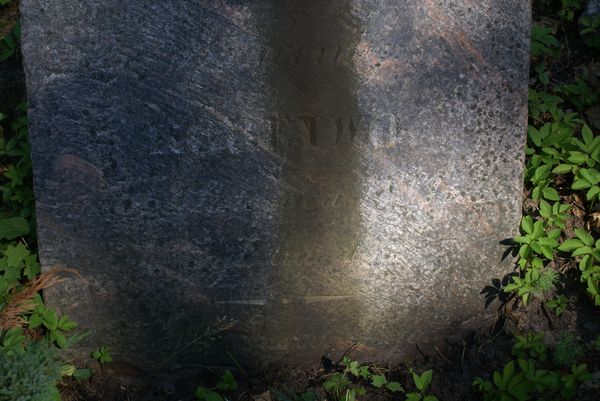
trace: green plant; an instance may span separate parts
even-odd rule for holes
[[[35,225],[33,218],[34,198],[32,186],[31,160],[29,153],[29,145],[27,125],[27,118],[24,114],[26,111],[26,105],[22,102],[17,108],[18,115],[10,125],[10,133],[8,133],[0,126],[0,149],[1,165],[3,165],[2,181],[0,181],[0,189],[5,208],[7,208],[22,218],[28,219],[32,233]],[[1,114],[0,119],[0,124],[7,117]]]
[[[0,348],[0,401],[43,401],[60,400],[60,396],[56,386],[60,378],[59,369],[60,365],[53,350],[42,341],[27,343],[25,347],[17,352],[14,347],[10,353],[4,346]]]
[[[593,201],[597,200],[600,194],[600,186],[598,185],[600,182],[600,173],[595,169],[592,168],[588,169],[581,169],[578,171],[574,181],[572,185],[572,189],[577,190],[587,189],[586,198],[589,201]]]
[[[345,369],[341,372],[336,372],[327,380],[323,384],[323,388],[334,396],[337,400],[344,401],[351,401],[356,399],[356,396],[360,396],[364,395],[366,391],[365,387],[359,384],[355,383],[350,379],[350,374],[360,381],[371,384],[374,388],[384,388],[392,392],[403,392],[404,390],[400,383],[393,381],[388,381],[385,375],[373,373],[367,365],[362,365],[357,361],[344,357],[341,364]]]
[[[238,384],[233,375],[229,370],[226,370],[219,381],[218,381],[214,387],[209,388],[201,386],[198,386],[195,393],[196,398],[202,401],[224,401],[223,392],[230,392],[236,390],[238,386]]]
[[[581,22],[583,29],[579,32],[585,44],[593,48],[598,49],[600,48],[600,15],[590,16],[582,16]]]
[[[583,0],[561,0],[561,7],[557,15],[562,19],[566,21],[573,21],[576,12],[580,11],[583,7]]]
[[[68,316],[64,315],[59,317],[55,310],[51,308],[47,308],[44,304],[39,294],[36,294],[34,298],[34,303],[37,305],[33,312],[29,318],[28,323],[30,328],[44,327],[47,331],[47,335],[49,339],[61,348],[66,348],[69,344],[66,334],[71,331],[77,326]]]
[[[535,360],[518,359],[516,365],[514,360],[506,364],[502,371],[493,371],[492,382],[479,377],[474,380],[473,385],[484,394],[484,401],[521,401],[534,400],[538,401],[547,400],[557,401],[563,399],[571,399],[576,393],[579,384],[590,380],[591,376],[587,370],[587,365],[572,365],[570,372],[548,370],[537,368]]]
[[[531,389],[524,375],[516,371],[514,361],[509,361],[501,372],[493,371],[493,381],[489,381],[478,377],[474,380],[473,385],[477,387],[480,391],[484,393],[484,401],[511,401],[515,400],[520,401],[528,400]]]
[[[548,200],[555,201],[559,201],[560,197],[556,189],[551,186],[552,182],[551,172],[552,168],[552,164],[543,164],[535,169],[533,176],[531,177],[531,181],[533,185],[532,199],[539,200],[543,198]]]
[[[553,310],[556,315],[556,316],[560,316],[566,309],[568,304],[568,299],[565,295],[560,295],[556,298],[554,298],[546,302],[546,306],[552,310]]]
[[[513,292],[522,299],[523,305],[527,306],[531,299],[532,298],[543,298],[544,294],[555,286],[559,279],[559,274],[552,269],[533,267],[526,270],[522,277],[514,276],[512,278],[512,282],[507,285],[504,289],[507,292]]]
[[[559,46],[559,42],[554,35],[554,29],[550,27],[546,27],[537,25],[533,25],[531,32],[531,54],[533,57],[548,56],[552,56],[556,54],[556,50]]]
[[[581,272],[581,281],[588,284],[587,290],[594,300],[595,304],[600,306],[600,289],[597,287],[600,280],[600,266],[596,263],[600,263],[600,240],[595,241],[592,235],[583,229],[575,228],[574,231],[577,237],[565,240],[557,249],[561,251],[570,252],[572,257],[581,257],[579,264],[579,268]]]
[[[0,323],[9,330],[0,331],[0,336],[2,352],[12,358],[18,354],[22,360],[26,360],[42,346],[54,355],[53,344],[64,349],[84,337],[86,333],[67,336],[77,325],[66,316],[59,316],[54,309],[46,307],[37,291],[60,280],[54,278],[52,271],[40,276],[41,270],[37,255],[31,249],[28,243],[35,243],[35,232],[34,209],[28,135],[27,128],[26,105],[22,102],[10,118],[0,112],[0,189],[3,201],[0,211]],[[72,363],[58,363],[58,378],[68,375],[81,380],[89,377],[92,372],[88,369],[77,369]],[[24,333],[21,326],[28,326],[28,333],[35,331],[40,338],[32,342]],[[39,390],[39,398],[32,399],[48,400],[48,394]]]
[[[383,375],[379,375],[373,374],[371,377],[371,383],[373,387],[378,388],[385,388],[393,392],[404,392],[404,389],[399,382],[394,381],[390,381]]]
[[[547,348],[543,341],[544,335],[543,333],[535,334],[530,332],[527,336],[515,335],[515,343],[513,347],[513,354],[518,358],[522,359],[533,358],[541,361],[545,361],[547,357]]]
[[[26,338],[23,334],[23,330],[17,327],[13,327],[5,331],[0,330],[0,334],[1,344],[0,348],[7,354],[11,354],[17,352],[23,352]]]
[[[546,66],[542,63],[535,65],[534,69],[536,73],[537,79],[544,85],[548,85],[550,81],[550,73],[546,68]]]
[[[432,370],[428,370],[424,372],[420,375],[411,369],[410,371],[412,375],[414,383],[417,390],[416,392],[411,392],[406,394],[407,398],[407,401],[438,401],[437,397],[427,394],[431,383],[433,374]]]
[[[365,395],[365,388],[361,386],[355,386],[350,389],[351,382],[345,371],[344,373],[338,372],[334,373],[330,378],[323,383],[323,389],[328,392],[333,394],[336,400],[343,401],[353,401],[356,397],[356,395]]]
[[[561,229],[565,229],[565,220],[570,217],[567,212],[571,210],[571,206],[567,204],[563,204],[559,202],[556,202],[552,205],[544,200],[540,200],[540,207],[539,211],[541,216],[546,219],[547,226],[553,226]]]
[[[586,166],[593,167],[600,161],[600,137],[594,137],[590,128],[585,123],[581,131],[583,140],[575,138],[571,138],[571,143],[578,148],[568,150],[568,157],[563,157],[559,164],[551,171],[556,174],[563,174],[571,172],[578,173],[580,167]]]
[[[572,398],[576,393],[578,384],[591,380],[592,376],[587,369],[587,364],[572,364],[570,373],[565,375],[561,378],[564,387],[561,390],[561,394],[563,397]]]
[[[573,334],[569,333],[562,337],[560,341],[556,344],[553,355],[553,359],[555,363],[559,366],[566,367],[573,365],[577,360],[583,356],[584,350],[582,345]]]
[[[558,246],[558,239],[561,233],[561,229],[554,229],[547,231],[544,222],[540,220],[534,221],[531,216],[524,216],[521,222],[521,228],[524,234],[516,237],[512,240],[520,245],[519,254],[520,259],[518,263],[521,268],[525,268],[529,264],[537,268],[543,268],[543,258],[552,260],[554,256],[554,251]]]
[[[113,359],[109,351],[108,347],[104,346],[101,346],[98,350],[91,352],[91,358],[97,361],[101,364],[112,362]]]
[[[600,336],[599,334],[595,340],[594,340],[592,344],[593,348],[597,351],[600,351]]]
[[[564,117],[565,114],[563,110],[558,107],[565,101],[560,97],[553,94],[541,91],[537,91],[531,88],[529,88],[528,98],[530,118],[531,118],[539,122],[543,122],[548,120],[557,121]]]
[[[11,32],[6,36],[0,40],[0,61],[7,60],[15,54],[19,47],[21,32],[20,24],[18,22]]]
[[[41,272],[40,266],[36,254],[32,254],[24,244],[20,242],[19,243],[7,245],[5,249],[0,252],[0,310],[9,300],[12,292],[21,287],[23,280],[30,280]]]
[[[574,83],[568,84],[561,84],[554,87],[554,92],[565,97],[572,105],[576,106],[579,111],[581,111],[588,107],[598,103],[598,96],[594,91],[583,79],[577,78]]]

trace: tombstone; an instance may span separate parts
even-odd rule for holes
[[[520,216],[529,44],[529,4],[519,0],[448,1],[442,0],[237,1],[219,0],[154,2],[105,0],[99,2],[23,0],[23,50],[27,76],[40,257],[45,268],[58,264],[78,269],[82,276],[45,293],[48,302],[93,333],[78,347],[82,354],[99,345],[108,345],[117,359],[149,369],[198,367],[229,361],[225,350],[245,366],[269,366],[277,361],[295,365],[318,364],[322,355],[337,359],[351,346],[362,360],[397,361],[413,354],[416,344],[436,343],[479,326],[486,315],[481,289],[513,268],[500,241],[516,235]]]

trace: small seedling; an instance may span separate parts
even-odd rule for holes
[[[488,401],[505,400],[509,401],[518,400],[525,400],[529,399],[530,387],[527,382],[524,375],[516,370],[514,360],[506,364],[502,372],[494,371],[492,381],[485,380],[479,377],[474,380],[473,385],[485,394],[484,400]]]
[[[561,229],[565,229],[565,220],[569,218],[569,214],[567,213],[571,208],[571,206],[567,204],[561,204],[560,202],[556,202],[552,205],[544,200],[540,200],[540,215],[545,218],[548,226],[553,226]]]
[[[595,241],[592,235],[583,229],[577,228],[574,231],[577,237],[565,240],[557,249],[565,252],[571,252],[571,257],[581,257],[579,264],[579,268],[581,272],[581,281],[587,283],[587,290],[593,299],[596,305],[600,306],[600,290],[599,286],[600,278],[600,246],[600,240]]]
[[[354,376],[356,380],[364,382],[371,385],[375,388],[381,388],[386,389],[392,392],[404,392],[403,387],[397,382],[388,380],[385,375],[373,373],[367,365],[363,365],[345,356],[340,364],[344,367],[344,371],[334,373],[328,380],[323,383],[323,389],[332,394],[336,400],[343,401],[354,401],[357,396],[363,396],[366,392],[365,387],[352,381],[350,375]],[[379,370],[375,367],[374,370]]]
[[[567,297],[563,295],[560,295],[556,298],[554,298],[546,302],[546,306],[550,309],[553,310],[556,315],[556,316],[560,316],[566,309],[569,301]]]
[[[565,21],[570,22],[568,21],[573,21],[574,17],[575,17],[576,13],[582,9],[584,5],[582,0],[561,0],[561,7],[558,13],[558,16]]]
[[[238,386],[238,384],[233,375],[228,369],[223,374],[221,378],[214,387],[210,388],[198,386],[196,390],[195,395],[198,400],[205,401],[224,401],[226,398],[221,394],[224,392],[230,392],[236,390]]]
[[[583,27],[580,34],[585,44],[595,49],[600,49],[600,15],[596,15],[594,16],[585,16],[581,19],[581,23]]]
[[[521,299],[524,306],[528,305],[532,298],[543,298],[544,294],[555,286],[559,279],[558,273],[549,268],[543,268],[533,267],[528,269],[527,269],[522,277],[514,276],[512,278],[512,282],[507,285],[504,289],[507,292],[515,292]]]
[[[551,56],[555,54],[556,50],[559,46],[559,42],[554,35],[554,29],[549,27],[537,26],[533,26],[531,33],[531,53],[533,57],[547,56]]]
[[[571,188],[575,190],[580,190],[587,189],[586,198],[589,201],[594,201],[599,199],[600,193],[600,173],[598,170],[591,168],[587,169],[580,169],[577,173],[573,182]]]
[[[109,348],[105,346],[101,346],[100,349],[92,352],[91,355],[92,358],[97,361],[101,364],[106,364],[104,363],[112,362],[113,359],[109,351]]]
[[[554,92],[564,96],[569,102],[577,107],[580,111],[597,103],[598,101],[598,96],[592,88],[581,78],[577,78],[575,82],[576,83],[559,85],[554,88]]]
[[[577,360],[583,356],[584,352],[583,346],[576,338],[573,334],[569,333],[562,337],[560,341],[556,345],[553,355],[553,359],[556,364],[563,367],[568,367],[574,364]]]
[[[546,227],[543,221],[540,220],[534,221],[531,216],[526,216],[522,219],[521,226],[524,235],[513,238],[515,243],[520,244],[519,253],[520,258],[519,262],[519,266],[524,269],[529,263],[534,267],[539,268],[543,267],[543,258],[552,260],[554,256],[554,251],[558,246],[558,239],[561,234],[561,229],[553,229],[546,232]]]
[[[410,371],[412,375],[414,383],[418,391],[414,392],[406,393],[407,401],[438,401],[437,397],[427,394],[431,383],[433,374],[432,370],[428,370],[424,372],[420,375],[411,369]]]
[[[536,334],[530,333],[526,336],[515,335],[515,343],[513,347],[513,354],[517,357],[522,359],[533,358],[541,361],[545,361],[547,357],[547,348],[543,341],[544,335],[543,333]]]
[[[0,40],[0,61],[4,61],[10,58],[15,54],[19,47],[21,32],[20,24],[18,22],[11,32],[7,36]]]

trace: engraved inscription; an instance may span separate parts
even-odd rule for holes
[[[368,126],[360,126],[365,121],[361,115],[355,116],[296,115],[292,116],[273,116],[270,120],[270,142],[273,149],[278,153],[282,155],[295,145],[303,147],[332,146],[339,146],[352,143],[359,134],[359,132],[368,132]]]

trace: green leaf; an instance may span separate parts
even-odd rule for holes
[[[12,217],[10,218],[4,218],[0,219],[0,239],[11,240],[20,236],[27,235],[29,232],[29,226],[26,219],[19,217]]]
[[[593,185],[586,180],[582,178],[578,178],[580,179],[575,179],[575,180],[572,185],[571,188],[575,190],[578,190],[590,188]]]
[[[424,401],[439,401],[437,397],[430,395],[429,395],[425,397]]]
[[[524,232],[528,234],[533,234],[533,229],[534,225],[533,218],[530,216],[524,216],[521,222],[521,226]]]
[[[578,238],[586,245],[591,246],[594,244],[594,240],[593,236],[586,231],[580,228],[575,228],[574,231],[577,237]]]
[[[514,238],[513,237],[513,241],[520,244],[528,244],[531,242],[531,238],[528,236],[518,236]]]
[[[499,388],[505,390],[510,380],[513,376],[515,372],[515,368],[513,360],[505,365],[504,370],[503,369],[500,385],[498,385]]]
[[[600,193],[600,187],[596,186],[592,186],[588,191],[586,195],[586,199],[589,201],[590,201]]]
[[[399,382],[391,381],[386,384],[386,388],[391,391],[394,392],[404,392],[404,388],[402,386]]]
[[[79,381],[86,380],[90,378],[92,374],[91,370],[87,368],[83,368],[81,369],[76,369],[76,371],[72,374],[73,378]]]
[[[48,329],[53,330],[57,330],[58,318],[56,311],[53,309],[46,309],[42,314],[42,322]]]
[[[541,147],[542,145],[542,136],[538,130],[534,127],[530,125],[528,128],[528,132],[529,136],[532,141],[536,146]]]
[[[217,388],[223,390],[233,390],[237,389],[238,385],[232,373],[228,370],[226,370],[223,375],[221,380],[217,383]]]
[[[552,216],[552,207],[549,203],[544,200],[541,200],[540,203],[540,214],[542,217],[549,218]]]
[[[209,391],[206,395],[205,400],[208,401],[224,401],[223,397],[221,395],[214,391]]]
[[[594,185],[600,182],[600,174],[597,170],[593,169],[589,168],[591,169],[581,169],[580,172],[581,176],[587,181],[591,183],[590,184]]]
[[[558,246],[558,242],[554,239],[547,237],[543,237],[539,239],[538,242],[540,245],[547,246],[553,248],[557,246]]]
[[[582,137],[586,145],[589,146],[592,142],[594,138],[593,139],[593,134],[590,128],[587,124],[584,124],[584,125],[581,132],[582,133]]]
[[[67,340],[65,336],[60,332],[58,331],[54,331],[52,334],[59,348],[65,348],[67,344]]]
[[[572,163],[579,165],[583,164],[587,160],[587,156],[583,153],[576,151],[570,151],[570,156],[567,160]]]
[[[551,260],[554,258],[553,252],[551,248],[547,246],[542,246],[542,252],[545,257]]]
[[[360,366],[358,370],[358,376],[364,378],[362,379],[367,379],[371,374],[371,372],[369,370],[368,366]]]
[[[555,189],[551,187],[547,187],[542,190],[542,192],[543,196],[547,199],[555,201],[559,201],[560,197],[556,189]]]
[[[59,319],[58,324],[58,328],[61,330],[65,331],[69,331],[77,327],[77,324],[73,321],[66,315],[64,315]]]
[[[533,233],[534,237],[538,238],[542,236],[543,235],[545,230],[544,225],[544,223],[540,220],[539,220],[535,222],[533,228]]]
[[[573,257],[579,256],[591,253],[593,249],[587,246],[583,246],[573,251],[572,254]]]
[[[16,246],[12,245],[8,246],[4,253],[6,257],[6,262],[8,266],[13,267],[21,267],[25,258],[29,256],[29,252],[25,245],[19,242]]]
[[[578,248],[584,246],[583,242],[578,239],[566,239],[558,248],[558,250],[568,252],[573,251],[573,250]]]
[[[37,260],[37,254],[31,254],[24,258],[24,275],[30,280],[37,276],[41,271],[40,265]]]
[[[530,254],[531,250],[531,246],[527,244],[525,244],[521,246],[519,250],[519,255],[521,258],[525,258]]]
[[[372,384],[374,387],[379,388],[387,384],[387,380],[385,376],[381,375],[373,375],[372,378]]]
[[[73,376],[77,369],[74,364],[65,364],[61,366],[59,371],[60,375],[64,377],[65,376],[69,377]]]
[[[560,229],[552,229],[554,230],[550,230],[547,234],[548,237],[553,239],[556,240],[559,238],[562,232]]]
[[[433,373],[432,370],[427,370],[422,374],[420,378],[421,382],[421,387],[417,387],[422,391],[426,391],[431,382]]]
[[[223,401],[223,398],[217,393],[204,387],[200,386],[199,386],[196,390],[195,394],[198,399],[202,401]]]
[[[564,174],[568,173],[572,170],[572,166],[568,164],[560,164],[558,165],[551,171],[555,174]]]
[[[541,245],[540,244],[536,242],[532,242],[530,245],[533,251],[538,254],[543,254],[543,250]]]

